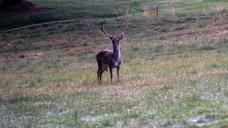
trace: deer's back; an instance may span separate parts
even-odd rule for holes
[[[112,50],[103,50],[99,52],[98,52],[96,56],[97,62],[100,63],[107,64],[111,64],[112,62],[112,54],[113,54]]]

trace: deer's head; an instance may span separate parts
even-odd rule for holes
[[[120,43],[120,40],[123,39],[124,35],[124,32],[123,32],[120,34],[116,36],[112,36],[112,35],[106,33],[104,29],[103,23],[100,23],[100,27],[102,32],[104,33],[106,37],[110,38],[113,44],[114,49],[115,47],[119,47]]]

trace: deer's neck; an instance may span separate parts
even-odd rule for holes
[[[120,47],[118,46],[114,47],[113,48],[113,59],[116,61],[120,61],[121,59],[121,54]]]

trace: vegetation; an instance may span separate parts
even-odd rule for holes
[[[67,1],[61,0],[56,1],[50,0],[30,0],[36,5],[40,7],[40,11],[33,14],[20,16],[11,16],[1,13],[0,54],[0,127],[86,127],[156,127],[160,128],[171,127],[200,127],[223,128],[228,127],[228,60],[227,5],[228,0],[200,0],[188,1],[180,0],[176,1],[158,0],[129,1],[99,0],[92,1],[88,0],[80,1],[71,0]],[[120,81],[109,82],[109,73],[104,73],[104,80],[103,85],[97,85],[96,76],[97,67],[95,57],[98,51],[105,48],[111,48],[111,42],[103,36],[96,24],[105,20],[106,29],[109,33],[118,34],[122,31],[125,24],[129,26],[125,38],[121,43],[123,62]],[[160,15],[156,18],[155,9],[158,4],[160,8]]]

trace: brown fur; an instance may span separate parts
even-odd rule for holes
[[[102,80],[102,74],[104,71],[108,71],[109,64],[112,62],[112,51],[110,50],[103,50],[99,52],[96,56],[96,58],[98,66],[97,76],[98,82],[99,83],[101,84]]]

